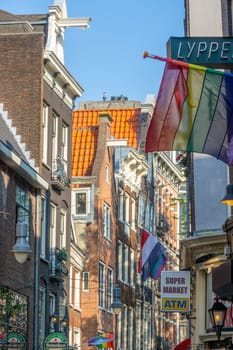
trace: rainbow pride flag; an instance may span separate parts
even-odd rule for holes
[[[163,151],[184,151],[202,153],[208,154],[215,157],[229,165],[233,165],[233,75],[225,72],[174,60],[144,53],[144,58],[148,57],[164,61],[166,62],[156,104],[146,137],[146,144],[145,148],[146,152]]]

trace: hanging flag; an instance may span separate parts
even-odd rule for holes
[[[174,60],[144,53],[144,58],[149,57],[167,62],[166,63],[155,108],[146,137],[146,152],[161,151],[172,151],[172,150],[193,152],[209,154],[215,157],[229,165],[233,164],[233,75],[225,72]]]
[[[141,245],[141,253],[138,265],[138,270],[142,275],[142,281],[145,281],[149,277],[155,279],[159,278],[161,271],[164,266],[166,262],[165,248],[163,246],[156,237],[147,232],[146,230],[142,230]]]

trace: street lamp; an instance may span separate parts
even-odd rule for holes
[[[224,327],[225,320],[227,308],[226,307],[224,304],[218,301],[218,298],[216,298],[214,303],[212,307],[208,310],[210,317],[210,318],[212,325],[216,332],[217,338],[218,336],[218,341],[220,340],[222,328]]]
[[[25,262],[27,259],[30,252],[31,254],[32,250],[26,238],[27,236],[27,225],[25,222],[19,221],[16,225],[16,242],[12,249],[12,251],[14,254],[17,262],[21,263],[21,264]]]
[[[112,310],[115,315],[118,315],[124,307],[124,305],[121,301],[121,290],[119,286],[117,284],[113,289],[113,303],[111,305]]]
[[[113,289],[113,301],[111,305],[111,308],[112,310],[115,315],[115,327],[116,341],[115,339],[116,345],[116,349],[118,349],[118,345],[117,328],[117,320],[118,316],[123,308],[124,308],[124,305],[121,300],[121,289],[118,285],[114,285],[116,286]]]

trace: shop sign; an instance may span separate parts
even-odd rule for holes
[[[61,350],[65,350],[68,349],[68,341],[65,335],[61,333],[52,333],[47,336],[44,343],[44,349],[47,350],[51,349],[55,350],[57,349]]]
[[[162,311],[177,312],[190,312],[190,271],[162,271],[161,276],[161,307]]]
[[[173,59],[195,64],[200,65],[216,67],[221,68],[227,68],[228,65],[230,65],[232,69],[233,61],[233,37],[170,37],[167,45],[167,49],[168,57]]]
[[[16,333],[8,333],[6,337],[7,349],[13,349],[24,350],[26,347],[26,342],[24,336],[20,334]]]

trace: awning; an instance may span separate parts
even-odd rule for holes
[[[191,341],[191,340],[192,339],[188,338],[182,341],[174,347],[174,350],[188,350],[190,349]]]

